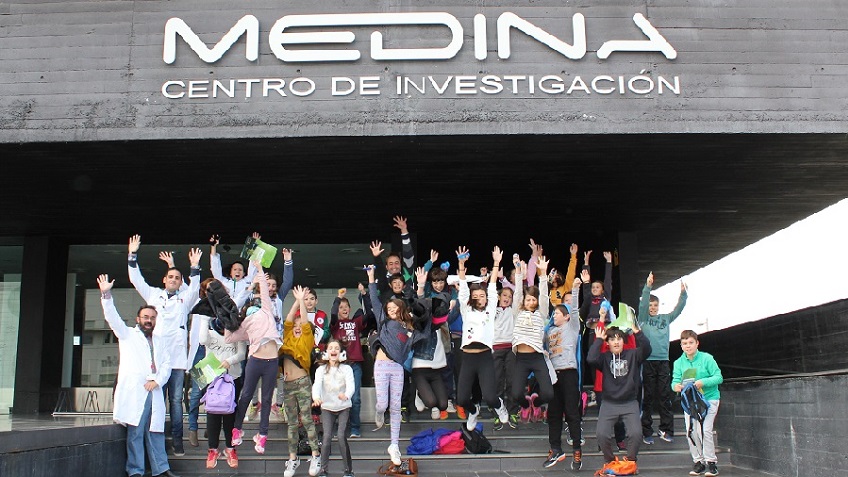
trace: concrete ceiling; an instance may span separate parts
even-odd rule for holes
[[[710,135],[678,134],[674,135],[381,137],[7,144],[1,145],[3,187],[0,191],[0,234],[6,238],[49,233],[71,244],[116,245],[91,249],[92,255],[78,268],[96,270],[107,248],[122,277],[123,247],[129,234],[142,233],[146,244],[205,245],[210,234],[219,233],[235,249],[252,230],[259,230],[269,242],[303,249],[299,264],[321,271],[315,278],[298,271],[298,282],[314,286],[353,286],[362,273],[355,268],[370,256],[366,244],[375,238],[389,241],[393,214],[407,215],[423,261],[430,247],[438,249],[444,260],[460,244],[472,247],[472,267],[486,265],[493,244],[527,256],[529,236],[542,243],[558,269],[565,267],[570,243],[599,251],[618,248],[619,231],[638,239],[638,275],[653,271],[661,284],[691,272],[848,196],[848,135]],[[798,254],[787,250],[787,267],[799,264]],[[9,266],[0,255],[0,269],[10,270]]]

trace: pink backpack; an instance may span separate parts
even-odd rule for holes
[[[231,375],[225,373],[216,377],[213,381],[207,388],[205,395],[202,397],[200,402],[205,404],[206,412],[210,414],[231,414],[236,410],[235,393],[235,387],[233,383],[233,379]]]

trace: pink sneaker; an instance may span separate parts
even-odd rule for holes
[[[232,432],[232,437],[231,442],[233,446],[237,446],[242,444],[243,440],[243,439],[244,432],[239,429],[234,428]]]
[[[540,407],[533,407],[532,412],[531,421],[535,423],[538,422],[543,422],[542,413],[542,408]]]
[[[520,416],[521,420],[525,424],[529,422],[531,413],[532,413],[532,408],[530,407],[526,407],[528,408],[521,408],[520,412]]]
[[[259,454],[265,454],[265,447],[267,439],[267,436],[264,436],[257,433],[253,438],[253,440],[255,443],[255,451]]]

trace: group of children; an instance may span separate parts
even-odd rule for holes
[[[315,291],[292,285],[290,251],[286,250],[283,290],[278,294],[276,278],[266,274],[259,263],[251,263],[249,274],[239,262],[231,267],[230,276],[207,279],[201,284],[199,304],[195,306],[200,343],[218,358],[236,382],[237,406],[233,415],[209,416],[207,468],[217,465],[219,434],[222,426],[227,444],[223,452],[231,468],[238,465],[235,447],[243,443],[243,424],[261,380],[259,431],[253,438],[257,453],[265,453],[274,386],[278,385],[278,402],[283,402],[288,426],[289,459],[285,462],[285,477],[292,477],[301,463],[297,454],[299,427],[303,427],[312,455],[308,475],[327,475],[332,437],[337,436],[345,477],[354,475],[347,437],[359,438],[363,351],[360,340],[367,332],[376,389],[375,425],[383,427],[387,410],[390,416],[391,440],[387,452],[394,465],[401,465],[400,432],[406,393],[416,394],[434,418],[442,416],[453,402],[466,416],[468,430],[477,428],[482,402],[497,415],[493,428],[516,427],[519,421],[539,420],[546,405],[550,449],[545,468],[568,459],[562,445],[563,421],[567,424],[572,470],[582,469],[582,417],[587,403],[581,397],[584,362],[597,372],[595,388],[600,406],[596,438],[606,461],[600,472],[619,470],[613,446],[625,447],[634,470],[640,444],[653,444],[650,416],[654,394],[662,398],[660,436],[671,440],[674,422],[669,423],[671,392],[682,390],[682,376],[696,374],[694,382],[713,405],[699,441],[692,441],[693,475],[718,476],[711,430],[718,404],[719,369],[708,354],[697,351],[697,334],[685,331],[682,343],[685,354],[674,365],[673,379],[668,380],[668,324],[681,313],[687,290],[681,285],[681,302],[670,315],[658,315],[658,299],[649,293],[654,276],[648,278],[637,318],[630,331],[608,326],[615,316],[610,301],[611,254],[606,251],[606,282],[591,281],[587,251],[580,276],[576,277],[577,245],[571,245],[571,259],[565,276],[550,267],[540,245],[531,242],[532,255],[526,263],[514,254],[512,280],[506,280],[502,271],[503,252],[496,246],[491,252],[492,266],[476,277],[467,273],[468,248],[458,247],[456,276],[450,276],[448,263],[436,267],[437,253],[422,267],[415,268],[405,219],[396,216],[394,225],[402,231],[403,254],[392,253],[384,265],[380,259],[383,251],[379,242],[371,243],[376,264],[364,267],[368,285],[359,284],[361,307],[354,315],[345,290],[340,289],[329,318],[317,308]],[[665,385],[640,405],[646,363],[663,361],[650,385]],[[290,288],[295,302],[284,318],[281,305]],[[323,443],[319,446],[316,422],[323,424]],[[320,419],[312,419],[313,408],[320,408]]]

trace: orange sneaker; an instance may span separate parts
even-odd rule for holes
[[[457,417],[462,420],[463,420],[467,419],[467,414],[465,410],[462,406],[456,405],[456,407],[455,405]]]
[[[206,462],[206,469],[212,469],[216,467],[219,454],[219,451],[216,449],[209,449]]]
[[[237,454],[235,448],[224,448],[224,454],[226,458],[227,464],[232,468],[238,468],[239,463]]]
[[[448,413],[445,409],[445,411],[440,411],[440,417],[439,415],[440,420],[446,420],[448,417]]]

